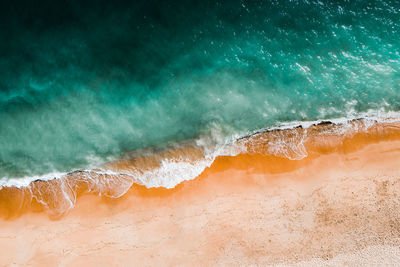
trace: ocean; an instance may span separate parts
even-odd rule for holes
[[[122,159],[157,157],[156,171],[149,172],[148,162],[139,170],[135,161],[134,181],[152,187],[173,187],[181,181],[194,178],[210,165],[216,156],[243,153],[240,149],[230,147],[240,138],[259,131],[330,121],[346,122],[355,119],[396,119],[400,110],[400,2],[387,0],[377,1],[305,1],[130,1],[114,3],[110,1],[52,1],[1,3],[0,16],[0,186],[26,185],[33,180],[59,178],[74,172],[96,173],[106,179],[110,174],[118,176],[118,172],[105,171],[104,166]],[[283,138],[278,144],[289,141]],[[292,157],[281,152],[282,157]]]

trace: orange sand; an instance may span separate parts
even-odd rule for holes
[[[318,138],[310,139],[306,145],[308,156],[300,160],[290,160],[266,154],[245,154],[232,157],[220,157],[199,177],[194,180],[184,182],[173,189],[149,189],[135,185],[120,199],[102,198],[94,195],[82,194],[72,212],[57,220],[50,220],[38,202],[24,204],[23,190],[10,188],[0,191],[1,214],[4,219],[0,220],[0,265],[23,264],[42,265],[86,266],[133,265],[137,266],[174,265],[262,265],[308,261],[320,264],[327,259],[342,259],[342,264],[349,256],[343,256],[363,249],[368,255],[360,253],[360,262],[372,253],[367,248],[377,247],[390,252],[392,262],[396,262],[398,250],[388,248],[400,246],[400,131],[396,125],[385,126],[385,131],[376,130],[379,125],[371,128],[367,133],[356,134],[339,141],[334,137],[320,145]],[[262,142],[257,144],[256,139],[248,145],[262,150]]]

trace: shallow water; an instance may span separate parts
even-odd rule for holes
[[[121,159],[111,162],[96,169],[76,171],[61,175],[56,179],[34,181],[17,179],[23,187],[10,186],[0,188],[0,217],[9,218],[20,215],[28,211],[46,211],[51,218],[59,218],[74,207],[79,196],[89,193],[110,198],[119,198],[129,192],[135,192],[139,189],[148,194],[157,192],[173,194],[186,186],[193,185],[205,178],[211,173],[223,173],[227,170],[240,170],[246,173],[258,173],[267,180],[272,178],[271,174],[290,173],[297,170],[305,168],[320,157],[328,154],[345,155],[362,149],[367,146],[387,141],[400,141],[400,122],[376,122],[368,120],[355,120],[341,124],[335,124],[326,122],[306,127],[301,126],[293,128],[264,131],[242,138],[225,146],[216,153],[209,155],[204,149],[194,144],[185,144],[158,151],[142,151],[128,155]],[[242,183],[246,183],[246,175],[242,175]]]

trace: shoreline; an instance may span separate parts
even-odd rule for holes
[[[216,265],[261,265],[317,263],[350,259],[354,262],[363,262],[367,256],[382,260],[377,254],[369,255],[372,248],[377,247],[389,252],[396,259],[396,248],[400,246],[400,212],[398,208],[400,196],[400,129],[397,124],[376,124],[364,132],[353,133],[339,140],[334,136],[315,142],[326,129],[322,127],[308,130],[312,137],[304,145],[307,149],[308,156],[298,160],[292,160],[265,153],[262,141],[274,139],[272,135],[260,135],[246,144],[250,148],[259,149],[258,153],[251,153],[220,157],[196,179],[183,182],[172,189],[156,188],[134,185],[120,198],[101,197],[83,191],[77,193],[76,206],[63,216],[51,219],[38,206],[23,210],[19,215],[0,219],[1,234],[0,245],[4,249],[0,265],[29,263],[34,265],[53,264],[76,266],[103,264],[135,264],[143,266],[166,265],[189,265],[194,262],[205,266]],[[291,132],[283,131],[289,136],[298,136],[302,129]]]
[[[132,187],[143,187],[150,191],[154,188],[159,188],[161,192],[165,186],[148,187],[135,177],[144,175],[149,171],[155,178],[160,180],[158,170],[165,160],[188,163],[191,168],[199,162],[204,162],[204,151],[200,147],[186,146],[162,151],[157,153],[141,157],[126,158],[103,165],[104,169],[84,170],[74,171],[65,176],[48,180],[36,180],[24,187],[13,186],[0,188],[0,217],[5,219],[17,217],[26,212],[46,211],[51,219],[60,218],[72,209],[81,195],[88,194],[96,194],[100,197],[105,196],[112,198],[119,198],[130,191]],[[313,124],[306,128],[300,125],[294,128],[269,130],[255,133],[245,138],[237,139],[234,145],[240,151],[235,155],[220,155],[191,174],[191,178],[181,180],[173,187],[168,187],[164,190],[172,191],[185,182],[191,182],[205,175],[208,169],[214,169],[220,159],[233,158],[244,158],[258,155],[267,159],[265,163],[269,167],[263,167],[264,171],[281,173],[293,170],[293,166],[302,167],[304,162],[308,162],[322,155],[336,152],[345,153],[357,150],[369,144],[389,140],[400,140],[400,122],[380,122],[357,119],[344,124],[337,124],[325,121],[318,124]],[[255,166],[245,166],[244,170]],[[182,169],[178,174],[188,170]]]
[[[363,115],[365,116],[353,117],[348,117],[309,121],[300,121],[285,123],[281,123],[281,125],[268,128],[263,128],[256,130],[232,140],[231,142],[236,143],[259,135],[283,131],[289,131],[299,129],[306,129],[314,127],[327,126],[344,126],[353,124],[359,122],[365,123],[366,122],[374,124],[396,123],[396,124],[400,122],[400,112],[389,112],[384,116],[380,116],[376,115],[372,116],[368,112]],[[104,163],[103,165],[96,168],[76,169],[64,172],[55,172],[42,175],[38,175],[30,177],[28,176],[13,178],[6,178],[7,182],[0,185],[0,189],[10,187],[14,187],[21,188],[26,187],[35,182],[51,181],[56,179],[60,179],[78,173],[94,171],[102,171],[106,172],[109,170],[101,168],[108,165],[111,163],[117,162],[125,158],[129,158],[131,154],[136,155],[138,151],[142,151],[145,157],[149,152],[154,155],[163,154],[169,150],[174,150],[175,146],[168,146],[165,148],[161,149],[149,147],[128,152],[119,159]],[[178,149],[181,147],[189,146],[189,147],[194,145],[187,142],[191,140],[185,140],[176,144]],[[228,154],[218,155],[219,156],[232,156]],[[228,143],[223,145],[224,146],[233,145]],[[193,138],[192,141],[198,140],[197,138]]]
[[[311,261],[317,264],[337,257],[346,259],[362,250],[370,253],[369,247],[380,246],[384,249],[400,246],[400,212],[398,206],[400,195],[400,171],[398,163],[400,159],[400,130],[397,124],[382,125],[378,124],[364,132],[360,132],[350,135],[344,139],[331,138],[318,145],[313,138],[304,143],[308,156],[296,161],[263,153],[252,153],[220,157],[196,179],[184,182],[172,189],[156,188],[134,185],[120,198],[99,197],[93,194],[81,193],[75,207],[66,215],[54,221],[40,210],[29,210],[8,220],[0,219],[1,234],[0,245],[4,250],[0,259],[1,265],[30,263],[34,265],[53,264],[63,264],[68,266],[106,264],[135,264],[143,266],[166,265],[188,265],[195,262],[201,265],[251,265],[300,264]],[[260,146],[261,141],[272,136],[261,135],[246,145],[264,151],[265,147]],[[353,262],[362,262],[366,255],[360,254]],[[320,138],[320,128],[314,138]]]

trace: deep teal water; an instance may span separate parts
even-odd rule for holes
[[[121,2],[117,5],[109,2],[55,1],[10,4],[1,6],[0,43],[0,177],[19,177],[44,174],[55,171],[64,172],[102,162],[132,150],[166,144],[195,137],[219,127],[226,136],[278,125],[283,122],[310,120],[323,120],[360,114],[373,110],[400,111],[400,1],[303,1],[175,1],[171,2],[139,1],[130,4]]]

